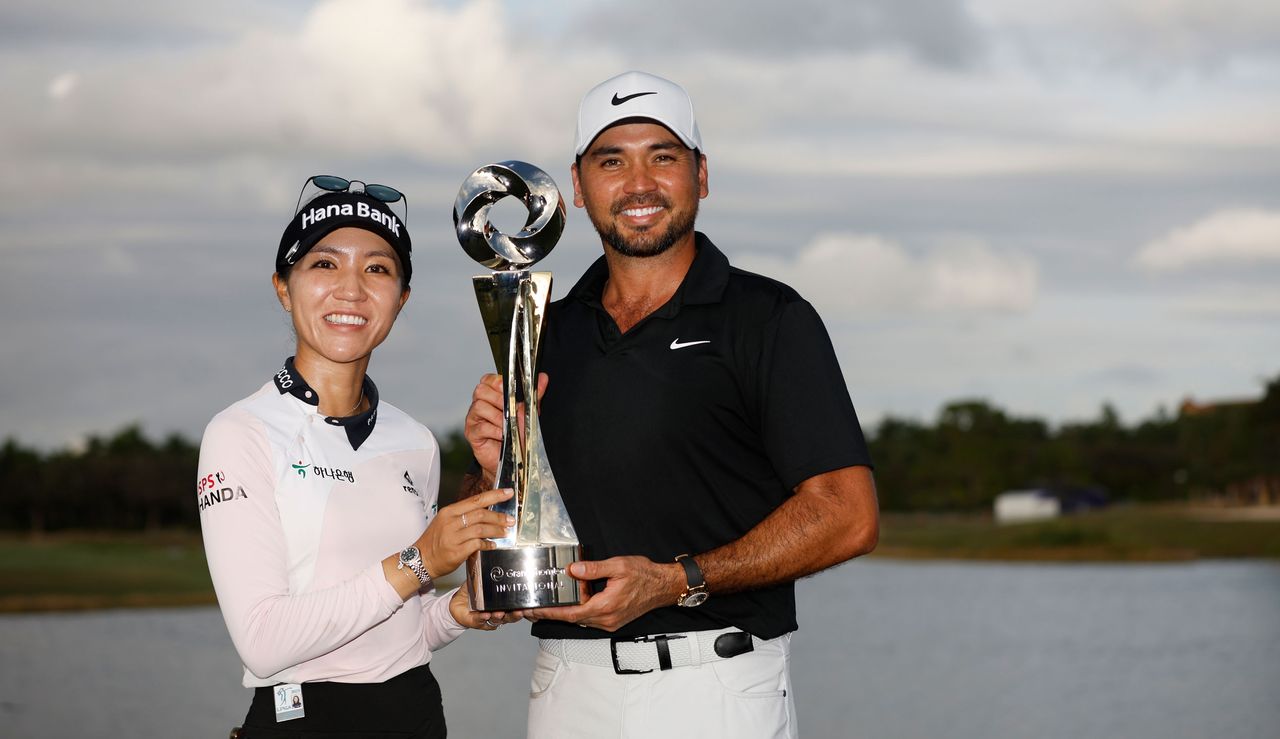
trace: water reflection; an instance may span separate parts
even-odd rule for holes
[[[873,561],[853,563],[799,584],[800,629],[794,643],[794,676],[802,737],[946,737],[962,739],[1276,737],[1280,726],[1280,565],[1250,562],[1156,565],[1030,565]],[[216,608],[0,616],[0,735],[30,737],[117,737],[222,736],[247,708],[249,693],[238,685],[240,669]],[[435,656],[452,734],[463,738],[523,736],[523,713],[491,710],[493,705],[522,705],[533,645],[526,625],[515,625],[491,635],[471,634]]]

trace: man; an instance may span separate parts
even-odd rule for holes
[[[532,681],[529,737],[795,737],[796,727],[788,666],[790,633],[796,629],[793,581],[871,550],[878,537],[878,509],[866,446],[829,338],[812,307],[784,284],[735,269],[705,235],[693,231],[700,199],[708,195],[707,161],[689,97],[679,85],[645,73],[628,72],[591,89],[580,103],[573,180],[575,206],[585,208],[603,243],[604,255],[549,312],[539,368],[546,375],[540,420],[550,464],[588,559],[570,567],[571,576],[592,582],[592,595],[584,605],[527,611],[540,647]],[[468,484],[474,490],[492,487],[501,435],[501,379],[489,374],[477,386],[464,430],[483,473]]]

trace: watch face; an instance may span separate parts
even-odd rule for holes
[[[415,561],[419,558],[419,553],[417,547],[409,547],[402,551],[400,555],[401,561],[408,563]]]
[[[687,607],[695,607],[700,605],[706,601],[708,597],[708,593],[704,592],[696,592],[688,594],[681,602],[680,605]]]

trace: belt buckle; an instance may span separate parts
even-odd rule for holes
[[[617,649],[618,643],[655,643],[659,669],[665,671],[672,668],[669,650],[667,643],[672,640],[687,638],[683,635],[658,634],[658,635],[645,635],[629,638],[622,638],[614,637],[610,639],[610,648],[613,667],[616,674],[644,674],[654,671],[653,669],[643,670],[624,669],[620,667]]]
[[[610,649],[613,668],[616,674],[645,674],[653,671],[653,669],[644,670],[630,669],[625,669],[620,667],[617,647],[618,643],[636,643],[651,642],[655,640],[647,635],[629,638],[610,637]]]

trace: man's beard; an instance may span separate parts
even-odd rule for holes
[[[644,258],[657,256],[667,251],[679,241],[693,231],[699,206],[695,199],[692,209],[683,214],[672,212],[673,217],[666,229],[660,233],[642,232],[628,240],[612,222],[593,224],[603,241],[623,256]],[[614,216],[620,215],[623,210],[631,208],[659,205],[670,210],[670,202],[665,199],[645,198],[645,202],[627,201],[615,205],[611,210]]]

